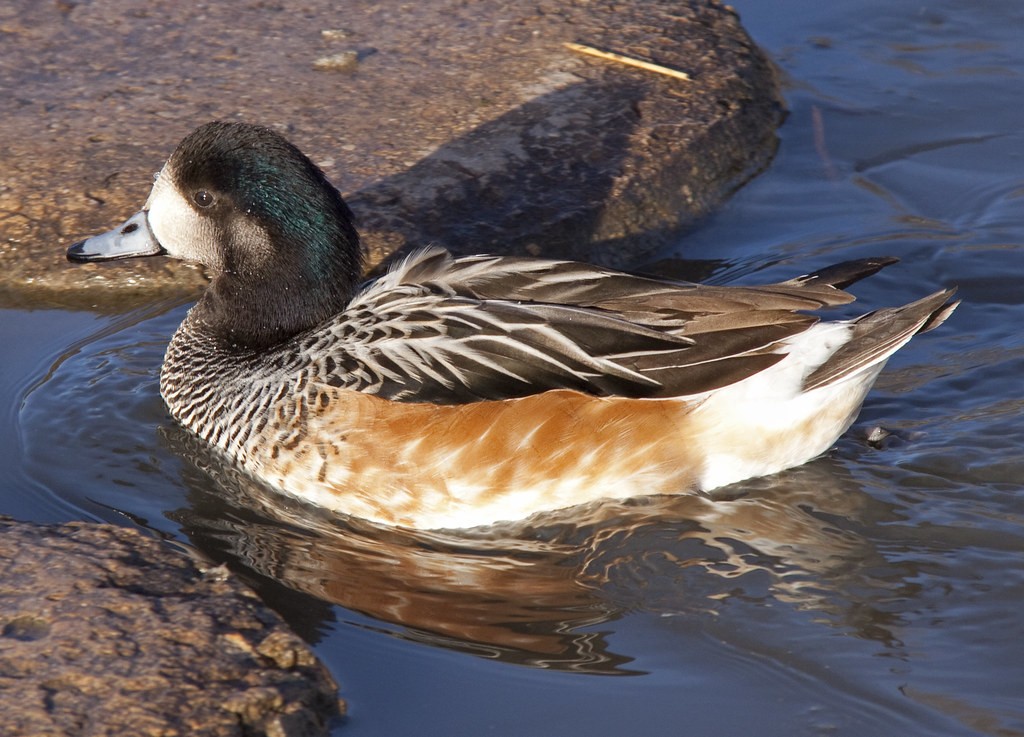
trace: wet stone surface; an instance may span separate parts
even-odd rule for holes
[[[443,0],[412,4],[358,0],[340,5],[329,0],[181,3],[159,0],[150,3],[13,0],[0,7],[0,85],[6,102],[0,135],[0,307],[45,303],[115,309],[121,304],[199,287],[204,279],[195,267],[162,259],[69,267],[62,256],[69,242],[118,224],[143,204],[154,174],[177,142],[195,126],[212,119],[238,119],[277,127],[315,160],[349,200],[358,217],[371,264],[400,249],[438,242],[458,252],[499,252],[577,258],[614,265],[634,264],[709,211],[772,156],[781,111],[773,72],[730,10],[710,0],[562,0],[531,3]],[[690,82],[581,55],[563,46],[574,41],[685,71]]]
[[[133,531],[106,525],[76,523],[60,526],[31,525],[0,517],[0,729],[6,737],[162,735],[306,737],[325,734],[342,709],[334,681],[309,648],[251,593],[219,567],[202,573],[183,557]]]

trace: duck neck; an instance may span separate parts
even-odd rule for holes
[[[341,234],[343,243],[303,241],[297,248],[322,256],[311,259],[306,253],[302,259],[275,258],[256,264],[239,263],[229,264],[223,272],[216,274],[211,284],[193,311],[195,320],[200,321],[222,347],[240,351],[262,351],[284,343],[298,334],[318,326],[344,310],[354,294],[361,277],[361,257],[357,238],[352,231]],[[294,253],[295,249],[277,249],[277,253]]]

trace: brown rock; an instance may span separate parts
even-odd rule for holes
[[[142,205],[155,172],[178,141],[195,126],[213,118],[242,119],[278,127],[313,158],[352,201],[373,263],[398,249],[436,241],[460,252],[494,251],[580,258],[616,265],[633,263],[687,228],[769,160],[781,111],[773,72],[730,10],[711,0],[555,0],[536,3],[353,0],[341,7],[330,0],[308,0],[300,12],[283,2],[149,3],[12,0],[0,8],[0,87],[6,90],[0,144],[0,305],[46,301],[115,307],[118,301],[152,299],[155,293],[195,289],[204,283],[198,269],[165,258],[70,267],[63,252],[73,240],[114,226]],[[565,48],[564,42],[580,42],[688,72],[690,82],[585,56]],[[315,61],[353,51],[358,65],[342,74],[316,71]]]
[[[334,681],[306,645],[251,593],[221,568],[200,572],[190,561],[132,530],[107,525],[76,523],[60,526],[32,525],[0,517],[0,712],[4,737],[162,735],[245,736],[260,735],[298,737],[327,734],[329,721],[341,712]]]

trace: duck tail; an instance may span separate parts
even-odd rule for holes
[[[951,299],[956,289],[946,289],[901,307],[881,309],[864,315],[853,322],[850,338],[823,363],[805,378],[803,388],[807,391],[835,382],[885,361],[916,334],[931,330],[943,323],[959,304],[959,300]]]

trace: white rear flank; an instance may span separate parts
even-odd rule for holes
[[[735,384],[711,393],[691,415],[700,445],[699,453],[705,460],[698,480],[701,489],[710,490],[746,479],[775,473],[803,463],[825,452],[853,423],[868,392],[890,355],[912,337],[913,332],[878,361],[836,382],[807,391],[803,381],[816,368],[822,364],[852,336],[852,322],[820,323],[784,342],[789,348],[788,357],[766,370]]]

